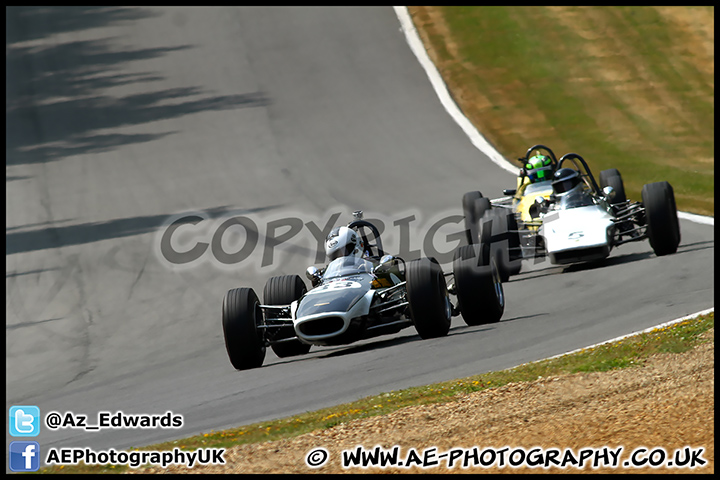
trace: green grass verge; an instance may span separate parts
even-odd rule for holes
[[[432,57],[461,110],[505,157],[513,161],[535,143],[548,145],[559,156],[573,151],[587,160],[597,177],[603,169],[619,168],[629,197],[638,201],[643,184],[666,180],[673,185],[679,210],[714,215],[714,7],[473,7],[409,7],[414,21]]]
[[[665,353],[681,354],[703,342],[714,341],[714,337],[702,339],[702,334],[714,327],[714,312],[699,317],[624,339],[620,341],[591,348],[557,358],[526,364],[513,368],[425,386],[389,392],[361,399],[354,402],[273,421],[263,422],[222,431],[212,431],[192,437],[139,448],[133,450],[170,450],[176,447],[185,450],[210,447],[229,448],[235,445],[264,442],[293,437],[316,430],[331,428],[336,425],[358,419],[387,414],[405,407],[454,401],[458,396],[498,387],[515,382],[528,382],[544,377],[582,372],[600,372],[623,368],[639,368],[651,355]],[[79,465],[66,467],[55,466],[41,469],[39,473],[120,473],[127,471],[128,467],[103,467]]]

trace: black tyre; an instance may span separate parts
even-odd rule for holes
[[[411,318],[420,337],[424,339],[446,336],[449,330],[452,317],[452,308],[448,294],[445,278],[441,267],[434,258],[422,258],[408,263],[406,268],[407,296]]]
[[[288,305],[299,298],[308,291],[302,279],[297,275],[283,275],[281,276],[271,277],[266,283],[263,294],[264,301],[266,305]],[[276,355],[281,358],[306,354],[310,351],[311,345],[303,343],[296,339],[271,344],[271,348]],[[288,326],[278,330],[270,340],[272,342],[289,338],[296,336],[294,329]]]
[[[489,243],[491,247],[491,254],[496,260],[502,282],[507,282],[511,275],[517,275],[521,270],[522,257],[517,222],[514,213],[509,209],[495,208],[486,211],[481,221],[480,244]]]
[[[612,200],[612,204],[624,203],[627,199],[622,178],[618,170],[616,169],[608,169],[600,172],[599,182],[600,184],[600,188],[604,188],[606,186],[610,186],[615,190],[615,195]]]
[[[456,250],[453,265],[454,280],[459,309],[465,323],[471,326],[499,322],[504,312],[505,303],[503,287],[495,258],[491,256],[488,245],[474,245],[472,246],[462,246]]]
[[[480,220],[476,223],[480,224],[479,223],[485,214],[485,212],[492,210],[492,206],[489,199],[485,197],[481,198],[476,200],[475,205],[475,216]],[[479,229],[479,234],[481,234],[481,226]]]
[[[481,217],[477,216],[476,207],[476,201],[483,197],[480,191],[471,191],[464,194],[462,201],[466,237],[469,244],[477,243],[479,234],[478,225],[479,220]]]
[[[673,188],[668,182],[664,181],[644,185],[642,191],[642,201],[645,208],[645,215],[647,227],[647,233],[650,244],[657,256],[676,253],[681,237]]]
[[[512,276],[520,273],[522,266],[522,249],[519,228],[514,212],[511,211],[506,213],[506,222],[508,230],[508,240],[509,270],[509,274]]]
[[[257,327],[262,320],[262,312],[259,306],[260,304],[256,294],[251,288],[239,288],[228,291],[223,300],[222,315],[222,322],[226,348],[232,365],[238,370],[242,370],[260,367],[263,362],[266,351],[263,340]]]

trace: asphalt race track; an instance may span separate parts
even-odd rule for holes
[[[158,238],[173,219],[198,211],[205,220],[245,214],[257,220],[263,243],[267,222],[295,215],[323,226],[329,212],[343,212],[337,224],[349,222],[352,209],[383,213],[387,229],[409,212],[425,222],[449,214],[461,215],[461,197],[470,189],[496,198],[515,178],[483,157],[442,107],[426,75],[409,48],[393,8],[44,8],[6,8],[6,361],[6,413],[11,405],[38,405],[42,413],[71,411],[95,419],[98,411],[157,414],[171,411],[184,417],[182,429],[119,430],[41,429],[40,448],[81,446],[126,448],[299,413],[378,393],[510,367],[623,335],[714,306],[714,227],[681,220],[682,239],[678,254],[656,258],[647,242],[620,246],[602,266],[565,268],[525,264],[525,271],[504,285],[507,303],[503,320],[497,325],[469,327],[457,316],[448,337],[422,341],[413,329],[343,347],[313,348],[309,355],[279,360],[269,349],[263,368],[237,373],[227,360],[220,319],[221,301],[227,289],[249,285],[260,295],[269,275],[303,272],[315,260],[307,248],[287,242],[266,269],[257,267],[264,252],[260,246],[242,263],[224,268],[210,260],[175,269],[158,254]],[[518,145],[518,156],[530,145]],[[414,237],[413,250],[423,245]]]

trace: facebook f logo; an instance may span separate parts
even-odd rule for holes
[[[39,468],[40,448],[38,443],[33,441],[23,442],[25,441],[16,441],[10,443],[9,450],[9,466],[11,471],[16,472],[20,472],[37,471]]]
[[[40,430],[40,412],[38,406],[12,406],[9,411],[10,421],[9,423],[10,435],[16,437],[33,437],[38,435]]]

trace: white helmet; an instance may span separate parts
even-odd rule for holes
[[[358,258],[362,257],[364,249],[364,245],[362,240],[358,234],[353,230],[344,226],[333,228],[333,230],[327,236],[325,244],[325,250],[328,257],[331,261],[343,256],[353,256]]]

